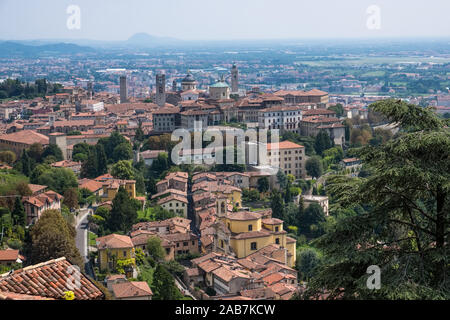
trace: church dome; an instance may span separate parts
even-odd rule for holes
[[[214,84],[209,87],[216,88],[229,88],[228,84],[223,81],[219,81]]]
[[[196,81],[192,74],[190,73],[188,73],[184,79],[181,81],[184,83],[192,83],[196,82]]]

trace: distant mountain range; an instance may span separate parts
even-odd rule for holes
[[[146,33],[137,33],[128,39],[125,43],[136,46],[143,47],[151,47],[165,45],[174,45],[184,43],[184,41],[178,39],[166,37],[159,37],[150,35]]]
[[[185,43],[184,41],[172,38],[155,36],[144,33],[138,33],[124,41],[104,41],[84,39],[50,39],[28,40],[20,40],[0,41],[0,57],[15,55],[13,56],[36,56],[54,54],[61,55],[68,54],[87,53],[94,52],[99,49],[143,48],[141,49],[150,48],[181,45]]]
[[[93,47],[82,46],[71,43],[55,43],[40,45],[29,45],[18,42],[9,41],[0,42],[0,57],[6,57],[19,56],[26,57],[39,56],[60,55],[64,55],[84,53],[93,53],[96,51]]]

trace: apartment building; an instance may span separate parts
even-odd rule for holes
[[[267,129],[278,129],[281,131],[290,131],[300,133],[300,125],[302,118],[302,110],[300,106],[275,106],[268,108],[264,109],[259,112],[259,127]]]
[[[297,144],[290,141],[282,141],[277,144],[275,143],[271,143],[267,144],[268,160],[270,165],[275,167],[279,167],[286,175],[291,174],[297,179],[302,179],[306,177],[305,161],[306,163],[305,147]]]

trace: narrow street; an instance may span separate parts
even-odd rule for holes
[[[89,276],[93,277],[92,270],[89,266],[88,245],[88,216],[93,213],[91,208],[87,208],[85,209],[80,209],[80,212],[78,220],[76,224],[76,245],[82,257],[85,264],[85,271]]]

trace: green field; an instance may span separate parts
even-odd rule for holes
[[[381,77],[385,76],[386,72],[384,71],[370,71],[372,72],[368,72],[361,75],[361,77]]]
[[[364,65],[369,64],[374,65],[389,64],[393,64],[424,63],[450,63],[450,58],[432,57],[403,56],[391,57],[384,57],[380,56],[370,57],[355,57],[349,58],[342,58],[331,60],[327,60],[325,57],[324,60],[306,60],[296,61],[296,63],[301,64],[307,65],[313,67],[325,67],[341,65],[345,66],[354,65]]]

